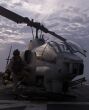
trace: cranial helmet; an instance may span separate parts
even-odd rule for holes
[[[16,56],[20,55],[20,52],[17,48],[15,51],[14,49],[13,55]]]

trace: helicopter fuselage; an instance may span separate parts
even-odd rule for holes
[[[35,79],[39,79],[38,82],[44,85],[47,91],[57,92],[61,89],[58,88],[62,88],[63,83],[69,82],[74,78],[79,75],[82,75],[83,73],[84,66],[83,61],[83,59],[82,59],[76,55],[76,52],[78,52],[85,56],[85,52],[84,50],[79,47],[81,46],[79,46],[74,43],[68,42],[68,40],[59,35],[52,31],[51,31],[38,22],[34,22],[32,18],[32,20],[28,19],[30,18],[24,17],[13,12],[1,6],[0,7],[0,15],[5,17],[17,23],[24,23],[28,26],[36,28],[36,35],[35,39],[31,41],[27,50],[32,50],[33,55],[32,53],[31,63],[28,64],[29,67],[33,68],[34,72],[33,72],[35,76],[34,75]],[[55,42],[53,41],[49,42],[45,42],[45,39],[44,41],[43,36],[39,36],[42,38],[39,38],[38,34],[38,30],[40,30],[45,33],[47,33],[54,36],[54,37],[58,39],[63,42]],[[23,52],[21,56],[23,59],[24,61],[24,53],[26,52]],[[40,80],[42,81],[39,81]]]
[[[31,41],[29,45],[29,49],[31,49],[34,54],[34,52],[36,53],[36,57],[35,60],[36,58],[35,64],[32,64],[35,68],[35,77],[38,78],[40,78],[38,79],[42,81],[39,81],[39,82],[44,85],[47,91],[58,92],[60,91],[64,82],[68,82],[72,81],[72,79],[79,75],[82,75],[83,73],[84,64],[83,63],[83,59],[82,59],[74,53],[71,52],[69,48],[67,48],[67,47],[63,42],[59,42],[59,43],[53,41],[49,42],[44,42],[40,39],[41,40],[37,39],[34,39],[36,40]],[[29,64],[30,66],[31,64],[31,63]]]

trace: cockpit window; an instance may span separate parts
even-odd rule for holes
[[[60,43],[56,43],[58,42],[51,41],[51,43],[50,44],[55,51],[57,53],[61,53],[59,52],[64,53],[65,52],[70,53],[71,52],[70,48],[66,47],[68,46],[62,42]]]
[[[70,48],[71,47],[73,53],[74,53],[78,52],[85,56],[86,56],[86,51],[82,49],[80,45],[72,41],[67,41],[67,46],[68,44]]]
[[[47,43],[35,49],[36,54],[37,58],[50,63],[51,62],[52,63],[56,63],[57,56],[56,51],[55,53],[53,46],[49,43]]]
[[[70,51],[66,45],[62,44],[59,45],[60,47],[61,52],[66,52],[70,53]]]
[[[67,40],[67,42],[62,42],[56,43],[58,42],[52,41],[50,42],[50,46],[53,48],[56,53],[61,53],[59,52],[64,53],[77,53],[78,52],[85,56],[86,56],[86,51],[81,48],[80,45],[79,45],[76,43],[72,41]]]
[[[58,53],[60,52],[59,45],[60,44],[55,43],[57,42],[51,41],[49,44],[54,50],[57,54]]]

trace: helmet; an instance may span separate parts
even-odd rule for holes
[[[17,48],[15,51],[14,49],[13,55],[16,56],[20,55],[20,52]]]

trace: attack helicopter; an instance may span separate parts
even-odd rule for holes
[[[17,23],[17,24],[22,23],[24,23],[31,27],[36,28],[36,35],[34,39],[30,41],[29,45],[27,50],[32,50],[33,54],[35,51],[36,55],[36,62],[32,65],[35,65],[35,77],[38,78],[38,82],[35,83],[38,83],[40,85],[42,84],[45,89],[45,91],[49,92],[58,93],[63,90],[63,87],[68,89],[70,84],[74,78],[80,75],[83,75],[84,71],[84,63],[82,58],[75,53],[79,53],[83,55],[84,56],[86,56],[86,52],[77,44],[66,39],[52,31],[49,30],[40,23],[38,22],[34,22],[34,20],[30,20],[29,18],[21,16],[1,6],[0,7],[0,15],[9,19]],[[40,30],[45,33],[47,33],[53,36],[57,39],[59,39],[59,42],[54,41],[46,42],[43,36],[44,35],[38,36],[39,30]],[[23,52],[21,56],[23,58],[25,52]],[[82,81],[81,79],[80,82]]]

